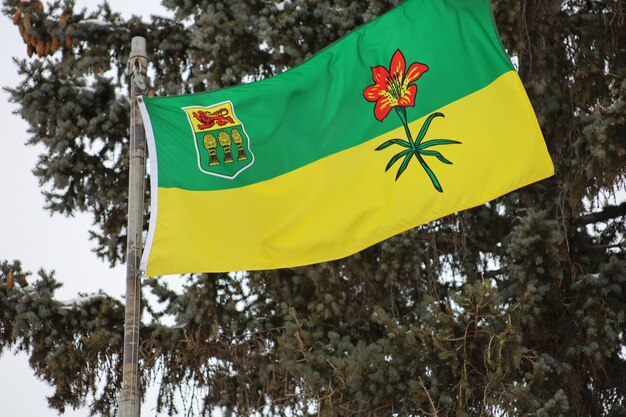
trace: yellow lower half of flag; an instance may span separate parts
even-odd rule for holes
[[[438,192],[417,160],[413,157],[403,175],[395,179],[401,160],[386,173],[385,168],[391,157],[403,149],[394,145],[380,151],[374,150],[387,139],[406,138],[403,128],[396,129],[357,146],[327,157],[276,178],[241,188],[218,191],[189,191],[172,188],[160,188],[158,192],[156,226],[152,240],[147,246],[142,265],[148,276],[193,272],[216,272],[269,269],[310,264],[345,257],[401,232],[449,214],[479,205],[521,187],[552,175],[553,167],[534,113],[517,74],[511,70],[486,87],[438,110],[446,116],[434,119],[424,140],[452,139],[462,143],[433,147],[454,164],[448,166],[432,156],[424,156],[445,191]],[[424,122],[424,118],[409,124],[415,137]]]

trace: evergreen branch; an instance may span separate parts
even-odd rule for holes
[[[602,211],[598,212],[590,213],[579,217],[573,220],[574,224],[579,225],[585,225],[593,223],[601,222],[605,221],[619,217],[626,216],[626,202],[616,206],[612,205],[605,206]]]

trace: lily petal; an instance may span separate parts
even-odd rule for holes
[[[420,77],[424,72],[428,71],[429,67],[423,63],[415,63],[411,64],[407,72],[404,82],[408,84],[413,82],[420,78]]]
[[[413,84],[408,87],[406,93],[399,99],[398,100],[398,106],[411,107],[415,105],[415,99],[417,91],[417,86]]]
[[[380,98],[381,94],[381,88],[376,84],[375,84],[366,88],[363,92],[364,98],[368,101],[372,102],[376,101]]]
[[[372,76],[373,80],[377,86],[379,86],[382,90],[386,89],[388,85],[386,80],[389,76],[387,69],[382,66],[372,67]]]
[[[391,61],[390,65],[389,74],[393,76],[396,75],[400,80],[404,76],[404,72],[406,68],[406,63],[405,58],[401,51],[398,48],[394,54]]]
[[[383,120],[389,113],[393,107],[389,101],[386,97],[381,97],[377,102],[374,108],[374,112],[376,119],[382,122]]]

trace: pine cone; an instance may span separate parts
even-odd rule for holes
[[[65,28],[67,24],[68,18],[64,11],[59,18],[59,21],[62,28]]]
[[[14,278],[12,270],[11,272],[10,270],[7,276],[7,282],[6,287],[7,291],[9,291],[13,288],[14,284]]]
[[[23,21],[24,28],[28,31],[29,31],[32,29],[31,20],[30,14],[26,13],[24,16]]]
[[[59,48],[60,44],[59,43],[59,39],[55,37],[53,37],[51,41],[51,53],[55,53]]]
[[[19,284],[23,287],[29,286],[28,285],[28,281],[27,283],[26,277],[24,274],[20,274],[18,275],[17,276],[17,280]]]
[[[42,57],[45,56],[45,42],[41,40],[40,39],[37,43],[36,49],[38,57]]]
[[[32,8],[37,11],[39,12],[43,12],[44,11],[44,7],[42,2],[38,0],[34,0],[32,3]]]
[[[34,53],[34,47],[33,49],[32,45],[28,44],[27,47],[27,54],[29,58],[32,57],[33,53]]]
[[[65,45],[67,49],[70,49],[72,46],[72,40],[70,36],[67,36],[65,39]]]
[[[24,25],[19,25],[18,28],[19,32],[23,39],[26,44],[30,43],[29,42],[30,35],[28,34],[23,26]]]
[[[19,25],[21,18],[21,12],[18,10],[17,9],[13,17],[13,21],[14,25]]]

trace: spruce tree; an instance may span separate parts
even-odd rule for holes
[[[158,412],[174,415],[180,398],[200,416],[220,408],[226,415],[290,415],[545,416],[626,416],[626,259],[625,255],[626,105],[626,6],[622,0],[493,0],[494,15],[504,44],[516,64],[539,119],[557,174],[552,178],[511,193],[481,207],[455,214],[409,231],[342,260],[299,268],[235,274],[197,274],[187,277],[183,293],[173,292],[160,280],[144,280],[143,290],[156,294],[158,305],[144,305],[145,323],[141,330],[141,384],[159,386]],[[3,13],[21,33],[29,58],[15,61],[23,82],[7,90],[30,126],[30,143],[46,146],[33,172],[41,181],[48,211],[60,214],[91,213],[95,221],[91,235],[95,252],[111,265],[124,261],[129,110],[126,72],[131,36],[146,36],[151,53],[152,93],[162,95],[204,91],[273,76],[299,63],[330,43],[396,5],[398,1],[306,0],[163,0],[174,18],[124,19],[104,3],[92,12],[78,11],[71,0],[42,1],[3,0]],[[87,403],[94,415],[114,416],[121,383],[123,304],[102,292],[70,306],[54,299],[60,281],[41,269],[35,278],[17,261],[0,262],[0,350],[26,351],[35,374],[56,389],[48,403],[59,411]]]

